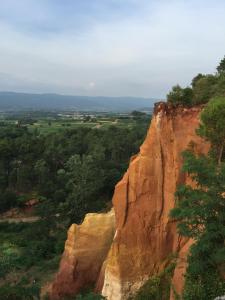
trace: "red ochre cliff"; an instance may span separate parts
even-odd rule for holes
[[[192,141],[196,153],[207,153],[209,146],[196,135],[195,131],[199,124],[199,117],[202,107],[184,108],[180,107],[174,108],[162,103],[158,103],[155,108],[150,128],[138,155],[132,157],[129,167],[122,180],[116,185],[113,200],[113,204],[115,212],[115,230],[114,226],[114,215],[113,210],[107,214],[88,214],[81,226],[73,225],[69,230],[64,253],[61,261],[60,268],[51,289],[51,298],[55,300],[65,295],[79,292],[81,288],[94,283],[97,291],[110,300],[126,300],[137,291],[147,279],[161,271],[169,263],[169,259],[174,252],[178,255],[177,263],[174,273],[172,284],[177,293],[181,293],[184,280],[183,276],[186,266],[186,257],[191,242],[179,236],[176,230],[176,222],[170,219],[168,215],[175,204],[174,194],[178,184],[187,182],[191,183],[189,178],[182,172],[182,153]],[[171,288],[171,300],[174,296]]]

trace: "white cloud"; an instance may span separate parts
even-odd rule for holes
[[[75,20],[68,28],[58,32],[52,32],[46,35],[42,35],[17,28],[8,22],[0,20],[0,70],[7,75],[0,85],[0,89],[6,89],[9,78],[14,78],[15,89],[27,91],[54,92],[97,95],[123,95],[164,97],[170,87],[178,82],[182,84],[188,84],[193,76],[199,72],[213,72],[218,62],[224,56],[225,42],[225,21],[224,17],[225,3],[215,0],[213,6],[207,1],[158,1],[149,4],[149,1],[126,0],[128,6],[135,3],[139,8],[136,14],[128,15],[114,19],[94,21],[91,26],[79,27]]]

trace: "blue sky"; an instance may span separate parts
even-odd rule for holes
[[[219,62],[225,54],[225,0],[191,0],[187,1],[177,0],[59,0],[0,0],[0,90],[4,90],[32,92],[48,92],[83,95],[130,96],[159,97],[163,99],[173,84],[188,85],[193,77],[199,72],[206,73],[212,73]]]

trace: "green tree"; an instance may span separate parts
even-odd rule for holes
[[[45,183],[46,178],[48,175],[48,170],[47,165],[44,159],[39,159],[41,160],[37,160],[34,167],[34,171],[37,177],[38,181],[38,183],[41,185],[44,181]]]
[[[101,166],[102,160],[105,158],[99,154],[95,156],[87,155],[79,156],[81,155],[74,155],[70,157],[66,164],[66,175],[68,179],[66,187],[68,191],[68,196],[65,203],[64,208],[66,213],[73,222],[80,222],[83,218],[86,213],[92,211],[98,211],[104,206],[103,203],[99,203],[99,192],[103,188],[104,182],[104,171]]]
[[[215,94],[217,90],[217,87],[218,79],[216,76],[212,75],[208,74],[210,75],[205,75],[201,77],[194,83],[193,92],[193,104],[200,104],[207,103]]]
[[[208,104],[206,108],[203,111],[201,115],[201,123],[199,131],[200,135],[206,138],[211,144],[217,158],[218,164],[221,164],[222,157],[224,152],[225,142],[225,97],[216,97],[218,98],[213,98]]]
[[[218,80],[216,86],[215,96],[218,97],[218,96],[220,97],[224,97],[225,95],[225,73],[223,74],[221,74],[218,78]]]
[[[193,93],[191,88],[190,87],[182,88],[178,85],[177,85],[173,87],[172,86],[172,90],[167,96],[167,101],[175,105],[181,104],[186,106],[190,106],[192,102]]]
[[[181,104],[187,106],[197,105],[201,104],[205,104],[209,102],[213,97],[225,96],[225,57],[224,57],[217,68],[217,74],[204,74],[206,75],[200,73],[192,79],[191,86],[192,88],[188,87],[182,88],[178,85],[174,86],[167,96],[167,101],[175,105]]]
[[[197,157],[192,153],[186,152],[184,156],[185,161],[183,170],[188,173],[197,184],[197,188],[185,185],[179,187],[176,194],[178,200],[177,205],[171,212],[171,216],[179,221],[178,228],[181,235],[194,239],[195,242],[190,251],[184,295],[184,299],[191,300],[191,299],[202,300],[213,299],[217,296],[221,296],[225,291],[225,285],[220,274],[224,272],[225,252],[224,244],[225,238],[225,203],[223,194],[225,189],[225,164],[219,169],[213,158],[201,156]]]
[[[225,55],[224,58],[219,62],[221,63],[217,66],[217,70],[219,74],[225,74]]]
[[[191,248],[188,260],[188,267],[183,298],[186,300],[203,300],[212,299],[225,293],[225,283],[221,276],[225,270],[225,249],[224,245],[225,239],[225,203],[224,199],[225,183],[225,163],[221,152],[223,148],[224,138],[225,100],[223,98],[211,100],[201,115],[202,124],[199,130],[200,134],[211,142],[212,150],[208,156],[197,156],[190,151],[184,152],[184,160],[183,171],[187,173],[197,185],[195,187],[184,185],[179,187],[176,194],[177,198],[177,205],[171,212],[171,216],[179,221],[178,228],[181,235],[192,238],[195,242]]]
[[[200,73],[192,79],[192,83],[191,84],[193,89],[195,87],[198,81],[204,77],[204,75]]]

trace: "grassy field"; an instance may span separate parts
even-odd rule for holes
[[[97,115],[93,117],[86,117],[78,119],[68,118],[41,117],[37,119],[33,120],[28,118],[18,117],[18,119],[14,118],[10,119],[10,118],[5,119],[0,122],[0,127],[10,124],[14,125],[17,124],[20,126],[26,126],[29,131],[36,131],[41,134],[47,134],[70,129],[75,129],[79,127],[84,127],[102,129],[112,126],[131,128],[141,121],[145,122],[149,122],[150,116],[146,115],[139,119],[135,118],[134,119],[131,115],[123,116],[117,115]]]
[[[135,125],[136,121],[132,119],[119,119],[111,120],[107,119],[103,118],[105,119],[99,119],[92,121],[84,122],[81,120],[54,120],[50,121],[46,120],[39,120],[38,122],[31,125],[28,125],[28,129],[34,131],[32,130],[36,130],[42,134],[47,134],[70,129],[74,129],[78,127],[84,127],[102,129],[106,128],[110,126],[125,127],[131,127]]]

